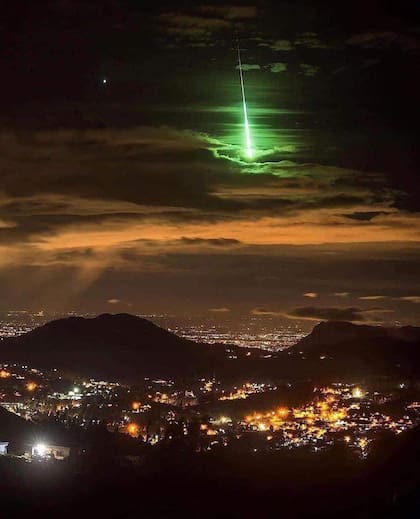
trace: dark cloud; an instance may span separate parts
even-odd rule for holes
[[[326,43],[321,41],[318,34],[313,32],[305,32],[303,33],[297,34],[294,40],[294,44],[297,46],[305,47],[313,49],[326,49],[329,47]]]
[[[294,45],[288,40],[284,39],[280,39],[273,42],[270,46],[271,49],[275,51],[290,51],[294,49]]]
[[[183,237],[177,242],[187,245],[208,245],[214,247],[234,247],[241,244],[239,240],[234,239],[220,238],[211,239],[193,238],[189,238]]]
[[[60,262],[67,263],[67,262],[71,263],[77,261],[89,259],[94,257],[94,251],[90,248],[85,248],[87,249],[82,249],[65,251],[56,253],[55,257],[55,261]]]
[[[230,34],[229,40],[233,40],[233,34],[244,27],[244,23],[249,25],[253,19],[257,17],[257,9],[255,6],[227,5],[220,6],[210,5],[200,5],[196,4],[186,8],[184,11],[178,11],[164,12],[159,15],[160,30],[166,36],[172,38],[171,46],[188,45],[192,47],[209,47],[224,43],[227,33]]]
[[[345,41],[349,45],[358,46],[366,48],[382,48],[391,46],[395,46],[405,51],[419,51],[420,47],[420,43],[418,37],[401,33],[390,31],[374,31],[370,32],[359,33],[352,36]]]
[[[275,63],[270,63],[268,66],[270,71],[273,73],[281,73],[287,71],[287,64],[282,62],[273,62]]]
[[[372,312],[379,313],[384,311],[381,309],[376,309],[367,311],[352,307],[345,308],[331,307],[326,308],[308,307],[300,307],[289,311],[286,315],[290,318],[314,320],[317,321],[322,320],[361,322],[362,321],[371,320],[371,317],[366,317],[372,315]]]
[[[321,307],[307,306],[305,307],[298,307],[286,312],[279,310],[275,310],[264,307],[254,308],[251,312],[252,315],[260,316],[283,317],[290,319],[318,321],[329,321],[370,322],[374,323],[379,322],[383,322],[383,314],[393,313],[392,309],[377,308],[363,309],[355,307]]]
[[[367,212],[359,212],[343,215],[350,219],[369,221],[381,214],[389,214],[385,212],[369,211],[365,211]]]
[[[316,65],[307,64],[303,62],[300,66],[303,75],[309,77],[313,77],[317,75],[320,69],[320,67]]]
[[[257,7],[250,5],[226,5],[222,6],[206,5],[202,5],[197,9],[202,12],[207,13],[216,14],[221,17],[229,20],[246,19],[251,19],[257,17]]]
[[[4,153],[2,159],[2,183],[4,192],[19,197],[45,193],[62,193],[94,198],[109,198],[137,203],[183,205],[192,206],[206,204],[205,199],[211,200],[208,193],[212,188],[212,166],[211,161],[203,168],[196,168],[194,155],[201,150],[205,151],[209,144],[204,137],[167,128],[140,128],[123,131],[111,130],[93,130],[86,132],[33,133],[24,140],[18,135],[4,136],[1,148]],[[165,160],[156,160],[160,153],[165,153]],[[194,174],[194,182],[190,181]]]

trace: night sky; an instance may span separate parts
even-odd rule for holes
[[[319,2],[308,1],[233,3],[107,1],[97,2],[63,0],[46,2],[10,2],[1,15],[0,178],[0,309],[101,311],[144,313],[274,315],[280,319],[345,319],[363,322],[399,322],[420,324],[420,185],[417,148],[419,75],[419,8],[411,1]],[[251,161],[245,157],[242,105],[235,45],[240,40],[254,156]]]

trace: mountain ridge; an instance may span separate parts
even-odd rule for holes
[[[381,373],[385,375],[416,376],[420,375],[420,328],[411,326],[403,327],[386,327],[366,325],[357,325],[352,323],[335,321],[321,323],[314,327],[311,333],[300,341],[295,348],[295,353],[299,352],[309,360],[326,360],[335,365],[337,373],[342,370],[357,373]]]
[[[168,378],[205,376],[217,374],[238,379],[243,378],[268,380],[291,379],[331,379],[343,377],[360,377],[373,375],[402,376],[420,375],[420,328],[412,327],[391,328],[334,321],[318,323],[309,334],[288,350],[267,355],[268,351],[231,345],[198,343],[178,336],[161,328],[150,321],[130,314],[101,314],[92,318],[72,317],[52,321],[21,336],[4,339],[0,344],[0,360],[4,362],[24,362],[42,369],[56,368],[75,375],[132,381],[147,376]]]
[[[316,341],[325,345],[331,343],[337,344],[350,339],[359,338],[367,339],[392,338],[406,342],[414,342],[420,340],[420,327],[409,326],[397,327],[391,327],[377,326],[362,324],[356,324],[345,321],[326,321],[318,323],[307,336],[300,340],[298,344],[303,345]]]

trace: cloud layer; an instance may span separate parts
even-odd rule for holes
[[[415,156],[418,122],[413,109],[419,89],[413,66],[419,48],[412,24],[367,6],[332,4],[319,10],[302,1],[213,5],[198,2],[168,3],[146,10],[133,3],[111,3],[106,10],[81,4],[77,35],[66,21],[78,12],[68,3],[48,3],[47,11],[33,8],[33,22],[14,26],[1,58],[4,91],[0,125],[0,298],[6,308],[17,306],[105,309],[132,304],[132,309],[147,313],[151,308],[219,315],[241,311],[272,320],[341,317],[368,320],[381,318],[401,322],[418,320],[420,234],[418,177]],[[244,152],[243,115],[236,57],[237,36],[242,48],[254,155],[251,161]],[[375,316],[370,312],[373,303],[382,306]],[[90,49],[89,53],[74,53],[77,48]]]

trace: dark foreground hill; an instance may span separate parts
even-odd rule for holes
[[[52,321],[19,337],[4,340],[1,344],[0,360],[27,362],[32,365],[47,368],[55,367],[88,376],[104,376],[126,378],[134,378],[140,375],[155,376],[181,376],[211,372],[227,362],[232,351],[240,357],[245,357],[246,350],[229,346],[200,344],[179,337],[155,325],[150,321],[128,314],[105,314],[92,318],[74,317]],[[253,355],[259,353],[254,350]]]
[[[415,430],[396,436],[383,438],[374,443],[369,458],[361,460],[345,446],[330,447],[315,453],[302,449],[259,451],[246,455],[229,447],[199,454],[178,444],[151,447],[140,457],[141,465],[131,467],[123,466],[115,460],[115,456],[98,456],[85,458],[76,463],[26,463],[18,459],[4,457],[0,462],[1,517],[40,517],[47,519],[85,517],[99,517],[103,519],[171,518],[182,517],[206,519],[225,518],[283,517],[345,519],[416,518],[420,515],[420,430]]]

